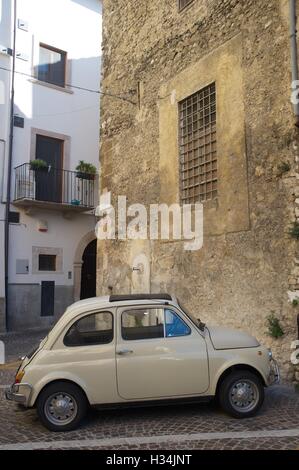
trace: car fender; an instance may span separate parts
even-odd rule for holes
[[[56,371],[51,372],[44,376],[38,381],[34,385],[30,398],[29,403],[29,408],[34,406],[39,395],[43,388],[49,384],[55,381],[68,381],[73,383],[81,388],[84,392],[88,400],[89,400],[87,384],[81,379],[76,375],[68,372],[64,371]]]
[[[217,387],[219,380],[224,373],[230,369],[234,367],[246,366],[250,368],[255,370],[262,378],[265,384],[267,384],[268,380],[266,372],[260,367],[257,364],[250,361],[242,360],[231,360],[229,361],[225,361],[219,369],[215,372],[211,378],[211,382],[210,387],[211,395],[215,395],[217,390]]]

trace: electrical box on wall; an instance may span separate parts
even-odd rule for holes
[[[43,221],[41,220],[37,222],[37,227],[39,232],[45,233],[48,232],[48,225],[47,221]]]
[[[2,45],[0,45],[0,53],[4,55],[11,56],[13,55],[13,53],[12,49]]]
[[[21,52],[17,52],[16,54],[16,58],[24,61],[29,61],[29,58],[28,54]]]
[[[20,259],[16,260],[16,274],[29,274],[29,260],[23,260]]]
[[[24,128],[24,118],[16,115],[14,117],[14,127],[23,128]]]
[[[28,27],[28,22],[21,19],[18,19],[18,28],[24,31],[28,32],[29,26]]]

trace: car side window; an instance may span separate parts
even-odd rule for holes
[[[146,308],[144,309],[128,310],[122,313],[122,321],[121,326],[122,338],[125,340],[142,340],[158,338],[164,338],[164,308]]]
[[[189,326],[175,313],[171,310],[167,309],[165,309],[165,329],[166,337],[172,337],[187,336],[191,334],[191,330]]]
[[[72,347],[107,344],[113,341],[113,315],[109,312],[101,312],[99,313],[91,314],[84,317],[75,322],[69,329],[64,338],[64,342],[65,346]]]

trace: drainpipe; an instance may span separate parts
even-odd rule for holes
[[[14,126],[14,108],[15,86],[15,73],[16,51],[16,30],[17,8],[17,0],[14,0],[14,4],[13,6],[14,10],[13,17],[13,50],[12,71],[11,86],[10,109],[10,126],[9,145],[8,156],[7,179],[6,209],[5,212],[5,280],[5,309],[6,331],[9,331],[9,321],[8,298],[8,282],[9,260],[9,238],[10,234],[9,217],[10,208],[11,200],[11,186],[12,168],[13,148]]]
[[[298,71],[298,60],[297,37],[297,15],[296,0],[290,0],[290,28],[291,50],[291,60],[292,80],[292,84],[294,81],[298,85],[299,76]],[[299,103],[294,104],[295,125],[299,128]],[[294,87],[295,89],[298,87]]]

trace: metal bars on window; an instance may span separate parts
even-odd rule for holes
[[[216,120],[216,84],[213,83],[179,103],[179,135],[180,157],[180,172],[181,200],[183,204],[189,204],[211,200],[217,197],[217,175]]]

